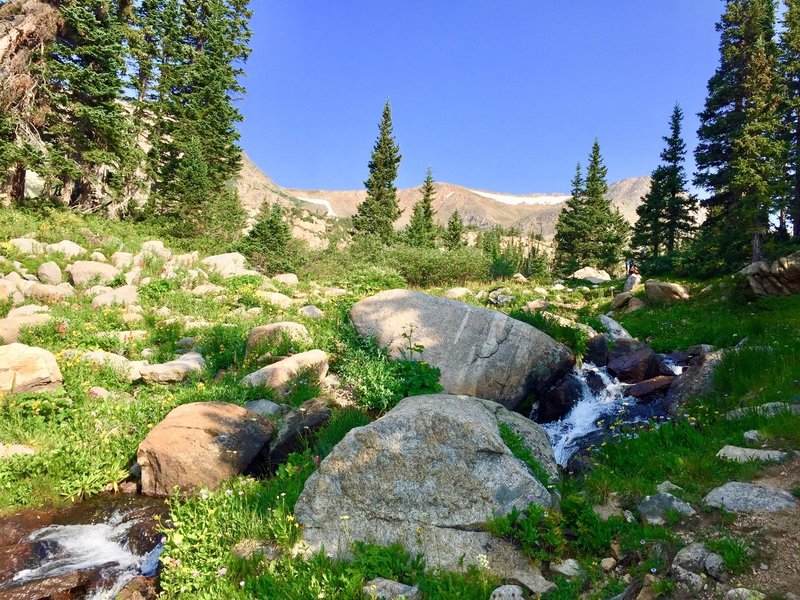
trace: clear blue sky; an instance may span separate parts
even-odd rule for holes
[[[685,111],[684,134],[691,153],[696,142],[697,114],[703,107],[707,81],[717,65],[718,36],[714,27],[724,7],[719,0],[253,0],[253,54],[246,67],[248,93],[241,105],[246,121],[241,125],[243,147],[266,173],[282,186],[309,189],[361,189],[385,98],[391,99],[396,137],[403,156],[397,184],[401,188],[420,184],[429,165],[436,179],[489,190],[513,193],[567,191],[577,160],[584,162],[595,136],[599,137],[611,181],[650,173],[657,163],[672,107],[677,100]]]

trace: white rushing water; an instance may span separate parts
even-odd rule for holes
[[[601,428],[597,421],[619,412],[627,404],[635,401],[631,398],[624,397],[624,390],[628,386],[609,375],[605,368],[598,368],[590,363],[584,363],[581,370],[575,373],[581,381],[583,391],[582,397],[568,414],[560,420],[543,425],[551,441],[557,463],[563,467],[579,448],[578,443],[580,439]],[[592,391],[587,383],[587,376],[593,372],[603,381],[603,388],[596,393]]]
[[[19,571],[12,580],[18,584],[104,566],[102,576],[107,587],[90,596],[89,600],[113,599],[126,583],[138,575],[153,576],[163,547],[159,545],[143,557],[132,553],[127,542],[128,531],[136,524],[136,520],[124,521],[124,513],[116,512],[107,521],[95,524],[75,525],[51,525],[35,532],[29,536],[28,541],[42,543],[47,547],[47,555],[36,568]]]

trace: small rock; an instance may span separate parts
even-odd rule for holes
[[[89,397],[93,398],[106,399],[112,396],[111,392],[99,386],[94,387],[90,388],[88,393]]]
[[[667,513],[671,511],[675,511],[686,516],[693,516],[695,512],[691,505],[669,493],[661,492],[647,497],[639,504],[638,509],[643,520],[646,524],[653,525],[662,525],[666,523]]]
[[[671,493],[677,491],[683,491],[683,488],[674,484],[670,480],[666,480],[660,484],[656,488],[658,492]]]
[[[317,320],[324,317],[324,313],[317,307],[313,305],[309,305],[303,307],[299,309],[298,313],[302,316],[308,318]]]
[[[797,501],[789,492],[768,486],[739,482],[728,482],[710,492],[703,500],[710,506],[719,507],[732,512],[753,512],[758,511],[773,512],[792,508],[797,505]]]
[[[578,562],[574,559],[567,559],[562,562],[550,565],[550,570],[566,577],[572,578],[580,576],[583,572]]]
[[[619,517],[623,515],[623,511],[617,495],[614,491],[608,495],[606,504],[593,506],[594,511],[602,521],[607,521],[613,517]]]
[[[251,329],[248,335],[246,347],[246,352],[249,353],[265,342],[277,342],[285,337],[292,342],[301,343],[310,343],[311,339],[307,328],[302,324],[286,321],[259,326]]]
[[[287,406],[278,404],[269,400],[263,399],[246,402],[242,407],[254,413],[262,416],[279,415],[285,414],[290,409]]]
[[[456,287],[447,290],[444,292],[443,297],[456,300],[459,300],[468,295],[472,293],[470,289],[465,287]]]
[[[107,262],[107,259],[104,254],[98,251],[95,251],[91,253],[90,258],[92,261],[102,262],[103,263]]]
[[[19,444],[12,444],[8,445],[0,444],[0,459],[8,458],[12,456],[25,455],[32,456],[36,454],[35,449],[30,446]]]
[[[417,586],[410,586],[394,581],[382,578],[376,578],[366,583],[363,589],[363,593],[369,598],[377,600],[395,600],[401,598],[405,600],[419,600],[420,596]]]
[[[735,462],[744,463],[752,461],[778,462],[783,460],[789,455],[785,452],[774,450],[768,450],[745,448],[738,447],[730,445],[726,445],[717,453],[717,457]]]
[[[259,554],[266,560],[271,562],[279,559],[282,553],[280,547],[274,542],[257,540],[248,538],[240,541],[233,547],[232,552],[234,556],[241,559],[248,560]]]
[[[743,441],[750,443],[758,443],[762,440],[762,436],[758,430],[750,430],[743,433]]]
[[[299,279],[297,275],[292,273],[287,273],[283,274],[279,274],[272,277],[272,280],[288,287],[295,287],[299,285]]]
[[[608,557],[600,560],[600,565],[604,572],[608,572],[612,571],[617,565],[617,561],[612,557]]]
[[[692,592],[697,593],[701,591],[705,584],[703,576],[678,566],[673,566],[671,570],[671,574],[674,580],[679,584],[681,584],[687,588]]]
[[[258,290],[256,293],[257,297],[266,302],[280,308],[289,308],[292,304],[292,299],[289,297],[281,293]]]
[[[318,385],[327,374],[328,368],[328,357],[326,353],[320,350],[313,350],[306,352],[300,353],[265,367],[248,375],[242,379],[242,384],[254,387],[264,386],[272,388],[280,394],[288,394],[291,390],[291,385],[294,379],[303,372],[307,372],[312,379],[308,383]]]
[[[705,561],[705,570],[710,576],[719,581],[726,581],[728,577],[724,558],[720,555],[715,553],[710,553]]]
[[[767,596],[760,592],[751,590],[746,588],[736,588],[728,591],[725,595],[724,600],[764,600]]]
[[[549,303],[543,299],[537,299],[532,301],[527,302],[522,308],[523,312],[534,313],[545,310],[549,307]]]
[[[126,495],[136,495],[138,492],[138,483],[130,481],[132,482],[123,482],[119,484],[118,489],[119,493]]]
[[[599,318],[600,322],[610,335],[612,341],[616,341],[617,339],[624,338],[630,339],[633,337],[620,324],[606,315],[601,315]]]
[[[143,366],[140,370],[142,378],[147,382],[163,384],[182,382],[188,377],[190,373],[202,371],[205,367],[205,362],[202,356],[196,352],[189,352],[178,359],[162,364]]]
[[[43,284],[56,285],[62,283],[63,277],[60,267],[54,262],[46,262],[41,265],[37,271],[38,278]]]
[[[524,600],[525,596],[522,588],[515,585],[503,585],[503,586],[496,588],[492,593],[489,600]]]

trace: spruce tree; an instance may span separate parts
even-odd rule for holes
[[[444,234],[444,242],[445,248],[449,251],[455,250],[464,247],[464,223],[458,210],[454,210],[449,219]]]
[[[51,112],[42,137],[48,144],[48,168],[46,173],[49,187],[59,187],[62,202],[88,209],[97,208],[102,201],[103,183],[109,180],[108,171],[131,174],[135,169],[130,120],[119,103],[122,96],[122,75],[125,65],[124,37],[127,30],[120,18],[119,4],[110,0],[64,0],[60,5],[60,12],[64,22],[45,68]],[[118,177],[112,191],[121,195],[124,182]]]
[[[613,209],[607,195],[607,168],[603,163],[598,139],[594,139],[585,180],[581,176],[579,164],[572,185],[572,196],[559,216],[555,241],[557,246],[555,265],[557,272],[562,275],[568,275],[584,265],[611,270],[622,260],[622,251],[630,228],[618,210]]]
[[[786,101],[784,111],[786,122],[788,161],[790,178],[788,193],[788,215],[793,225],[792,235],[796,239],[800,239],[800,0],[785,0],[786,9],[784,13],[783,28],[780,39],[780,65],[786,87]]]
[[[706,189],[712,195],[703,203],[708,209],[708,217],[701,230],[701,243],[706,261],[717,268],[732,269],[747,261],[760,259],[760,238],[769,230],[769,212],[784,192],[782,170],[786,160],[785,145],[781,128],[781,84],[777,70],[777,48],[774,40],[775,0],[729,0],[717,29],[720,33],[720,64],[708,84],[708,95],[698,131],[699,142],[695,152],[696,165],[695,184]]]
[[[435,248],[437,228],[434,220],[435,212],[432,205],[435,195],[434,182],[431,169],[428,168],[425,179],[421,188],[422,198],[414,206],[410,221],[405,231],[405,240],[410,246]]]
[[[401,159],[399,148],[394,139],[390,104],[388,98],[384,107],[377,140],[373,149],[369,166],[370,175],[365,184],[367,195],[364,201],[358,206],[357,214],[353,216],[353,225],[356,232],[375,236],[383,242],[388,244],[394,237],[393,224],[401,214],[394,184]]]
[[[682,111],[676,103],[670,121],[670,135],[662,138],[667,143],[660,156],[662,163],[654,170],[651,180],[651,188],[637,209],[639,216],[633,238],[633,247],[644,248],[643,257],[652,259],[660,256],[662,247],[667,254],[673,253],[679,246],[681,241],[689,237],[695,228],[694,214],[696,210],[696,199],[686,191],[687,179],[684,166],[686,147],[681,135]]]

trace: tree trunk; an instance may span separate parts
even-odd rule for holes
[[[12,203],[18,203],[24,200],[26,177],[26,169],[24,164],[17,164],[11,177],[10,186],[10,199]]]
[[[753,234],[752,247],[752,263],[758,262],[762,260],[762,253],[760,236],[760,232],[756,232]]]
[[[790,202],[790,207],[789,211],[793,224],[793,237],[800,240],[800,114],[798,114],[795,125],[795,154],[797,158],[795,159],[794,186],[793,193]]]

